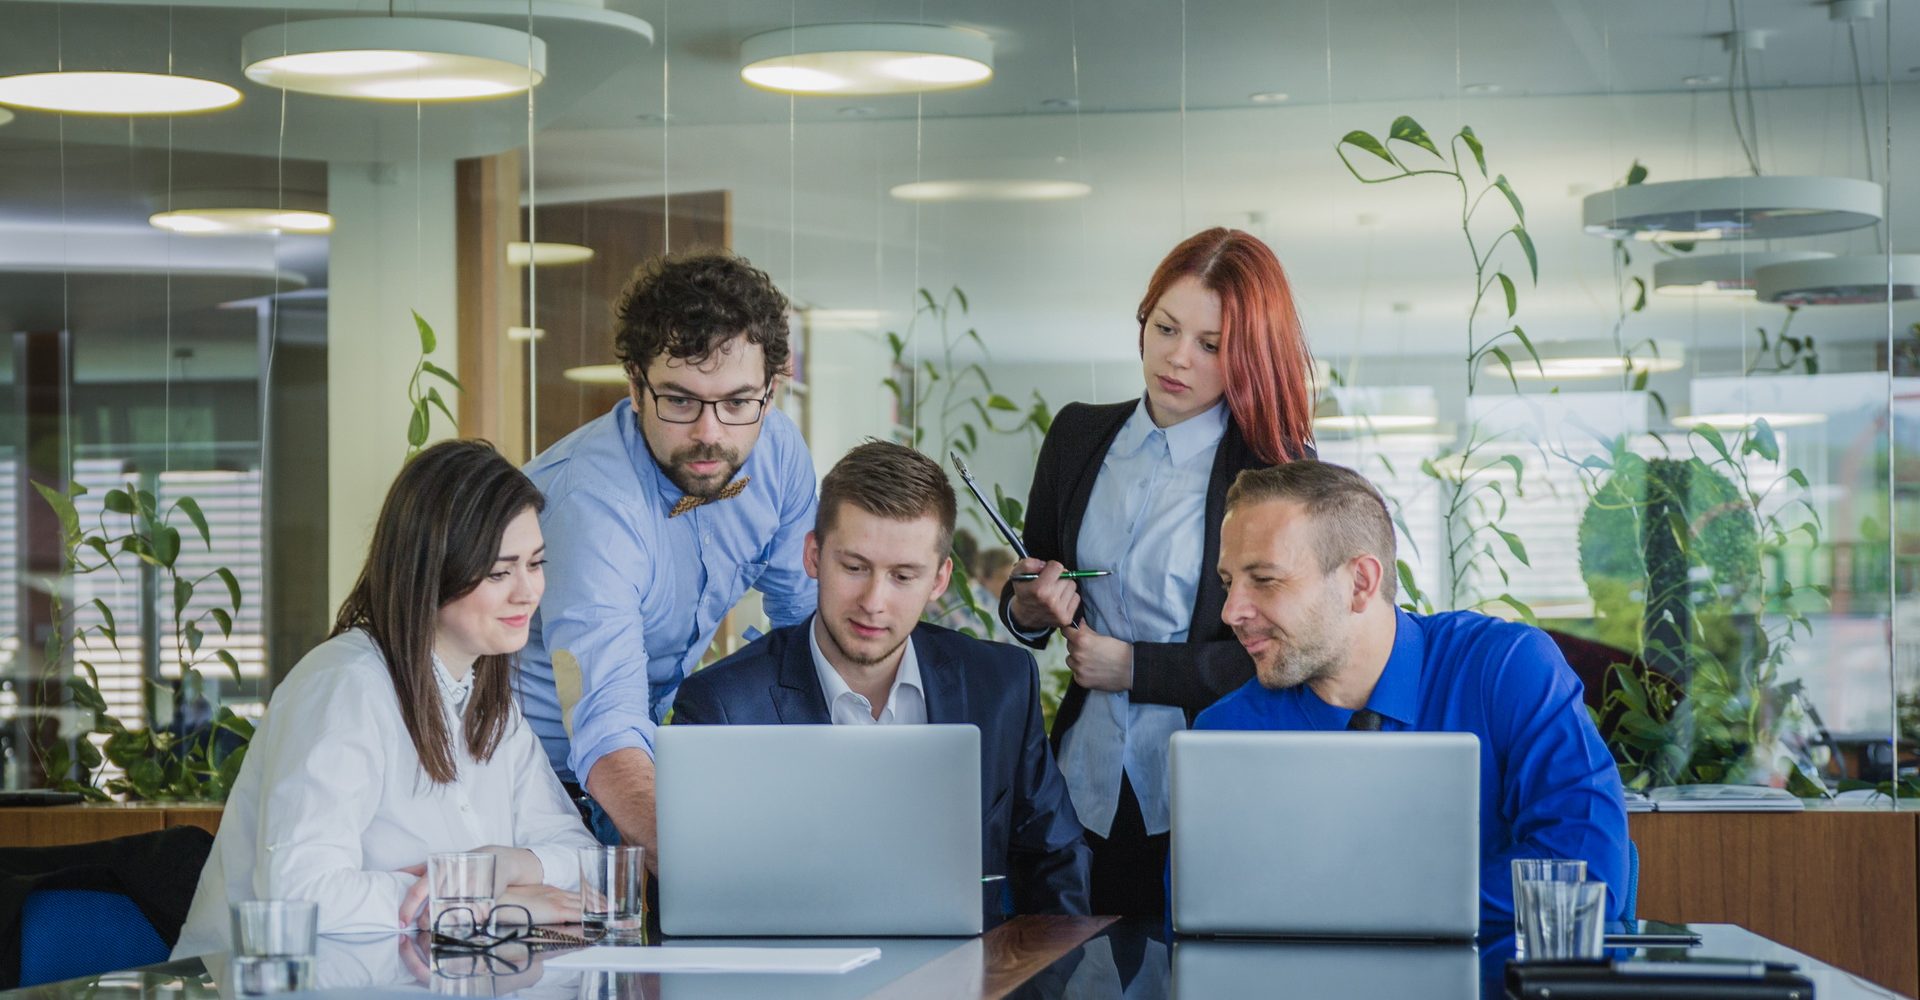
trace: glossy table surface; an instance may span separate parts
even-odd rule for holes
[[[546,968],[544,959],[565,949],[502,954],[492,962],[434,955],[412,935],[323,939],[315,961],[316,996],[421,995],[559,997],[593,1000],[750,997],[827,998],[1013,997],[1056,998],[1254,997],[1469,1000],[1499,998],[1512,940],[1492,937],[1479,944],[1342,943],[1180,939],[1169,944],[1159,926],[1094,918],[1031,918],[1012,920],[975,939],[674,940],[675,945],[879,946],[879,961],[843,975],[652,974],[591,972]],[[223,997],[225,956],[211,956],[1,993],[5,998]],[[1896,997],[1893,993],[1733,925],[1697,924],[1703,942],[1691,955],[1790,962],[1812,981],[1820,1000]]]

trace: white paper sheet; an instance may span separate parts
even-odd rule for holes
[[[546,968],[615,970],[624,972],[842,974],[880,959],[880,948],[677,947],[673,946],[645,947],[598,946],[544,959]]]

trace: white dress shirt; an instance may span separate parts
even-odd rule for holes
[[[244,759],[173,956],[192,957],[228,948],[230,903],[250,899],[303,899],[318,902],[320,934],[397,932],[401,899],[417,878],[398,869],[424,863],[428,854],[494,845],[529,848],[540,861],[545,883],[570,891],[578,886],[577,848],[596,844],[562,788],[538,740],[514,705],[506,732],[488,762],[473,760],[460,737],[472,674],[458,683],[435,661],[448,731],[454,735],[455,781],[439,786],[427,778],[401,716],[396,692],[377,645],[357,629],[328,640],[304,657],[277,687]]]
[[[1077,543],[1076,566],[1111,570],[1111,576],[1078,581],[1088,622],[1100,634],[1132,643],[1180,643],[1187,640],[1201,574],[1213,569],[1204,565],[1206,498],[1214,459],[1229,420],[1225,402],[1172,427],[1156,427],[1143,399],[1109,446],[1089,499]],[[1170,827],[1168,752],[1171,735],[1186,728],[1185,712],[1177,706],[1133,703],[1128,692],[1090,691],[1080,715],[1062,738],[1058,762],[1083,827],[1100,837],[1109,837],[1118,806],[1123,770],[1134,791],[1148,835],[1166,834]]]
[[[829,708],[832,723],[836,725],[925,724],[928,720],[923,686],[911,638],[904,645],[904,652],[886,702],[878,718],[874,717],[871,703],[865,696],[853,691],[823,654],[817,632],[821,627],[816,616],[807,629],[812,659]]]

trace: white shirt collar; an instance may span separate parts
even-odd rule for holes
[[[1160,428],[1153,421],[1144,396],[1116,436],[1111,447],[1111,453],[1120,456],[1130,456],[1146,445],[1156,431],[1161,432],[1167,456],[1177,465],[1203,451],[1214,447],[1223,439],[1228,419],[1227,403],[1223,398],[1207,411],[1171,427]]]
[[[818,614],[808,621],[806,630],[813,663],[831,715],[839,716],[834,707],[844,699],[850,699],[871,720],[871,703],[863,696],[852,690],[824,655],[818,640]],[[902,658],[882,712],[882,721],[888,721],[886,716],[900,706],[900,692],[907,687],[924,703],[924,689],[913,642],[910,637],[904,645]]]
[[[464,709],[472,691],[475,672],[471,667],[464,677],[456,680],[447,669],[437,653],[430,653],[436,681],[444,704],[456,718],[464,715]]]

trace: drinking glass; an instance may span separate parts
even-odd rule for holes
[[[469,937],[487,924],[495,899],[494,895],[496,855],[482,852],[447,852],[430,854],[427,867],[429,906],[429,931],[455,938]]]
[[[600,939],[607,943],[644,944],[644,849],[636,846],[595,846],[578,849],[583,924],[589,939]]]
[[[1550,882],[1577,883],[1586,881],[1586,861],[1580,860],[1545,858],[1520,858],[1510,861],[1511,881],[1515,920],[1515,961],[1525,961],[1528,953],[1526,931],[1521,916],[1526,906],[1524,885],[1530,882]]]
[[[1528,958],[1537,960],[1598,959],[1603,955],[1606,884],[1599,882],[1552,882],[1533,881],[1521,883],[1528,887],[1525,906],[1519,913],[1528,943]]]
[[[317,903],[301,900],[247,900],[230,905],[233,951],[229,966],[229,977],[236,997],[255,997],[306,990],[311,985],[317,928]]]

